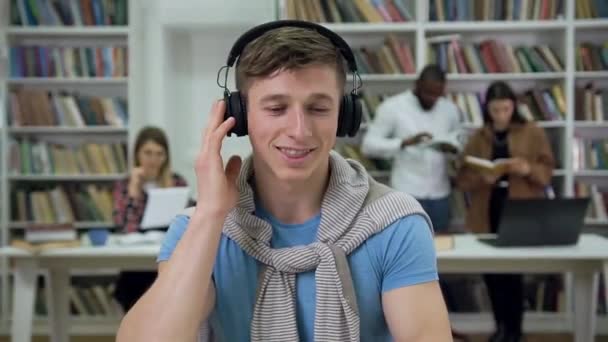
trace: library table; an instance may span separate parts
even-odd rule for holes
[[[574,283],[574,295],[573,330],[576,342],[592,342],[595,335],[597,295],[598,291],[597,276],[603,270],[608,284],[608,240],[598,235],[582,234],[577,245],[560,247],[526,248],[497,248],[479,242],[474,234],[455,235],[454,249],[437,252],[438,265],[440,273],[470,273],[474,274],[511,272],[516,273],[572,273]],[[12,341],[17,342],[31,341],[34,306],[36,291],[36,276],[41,268],[48,270],[50,295],[49,316],[52,342],[67,342],[69,335],[69,277],[71,269],[119,268],[124,269],[152,269],[156,268],[155,259],[159,249],[158,245],[140,246],[85,247],[50,250],[35,254],[11,247],[0,248],[0,256],[8,257],[14,265],[14,282],[13,309],[11,331]]]

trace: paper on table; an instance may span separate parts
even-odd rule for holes
[[[168,227],[173,218],[182,211],[183,211],[187,204],[190,192],[189,187],[172,187],[170,188],[154,188],[147,191],[148,198],[144,214],[141,225],[141,229],[147,229]]]

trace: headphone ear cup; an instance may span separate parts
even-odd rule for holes
[[[355,136],[359,129],[361,122],[362,112],[360,103],[357,94],[349,94],[344,96],[343,96],[340,108],[339,118],[338,125],[338,130],[337,135],[340,137],[350,136],[351,137]]]
[[[362,119],[362,108],[359,96],[356,94],[351,94],[346,97],[351,97],[352,119],[352,125],[348,133],[352,137],[356,135],[360,128],[361,123]]]
[[[339,137],[345,137],[349,130],[350,124],[351,126],[350,119],[350,109],[351,105],[348,96],[343,96],[341,102],[339,112],[338,124],[337,135]]]
[[[228,134],[229,135],[233,133],[240,137],[241,136],[246,136],[248,133],[247,116],[246,109],[246,105],[243,98],[241,96],[239,91],[230,93],[230,94],[226,100],[226,112],[223,118],[227,119],[231,116],[235,118],[235,124],[231,130]]]

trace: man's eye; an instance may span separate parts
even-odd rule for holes
[[[278,114],[284,111],[285,109],[285,107],[283,106],[272,106],[274,107],[270,107],[266,109],[274,114]]]
[[[330,110],[327,108],[319,107],[316,107],[312,108],[312,110],[313,112],[323,114],[328,112]]]

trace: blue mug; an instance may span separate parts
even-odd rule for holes
[[[109,234],[109,230],[104,228],[93,228],[88,231],[88,235],[91,242],[93,246],[103,246],[106,244]]]

